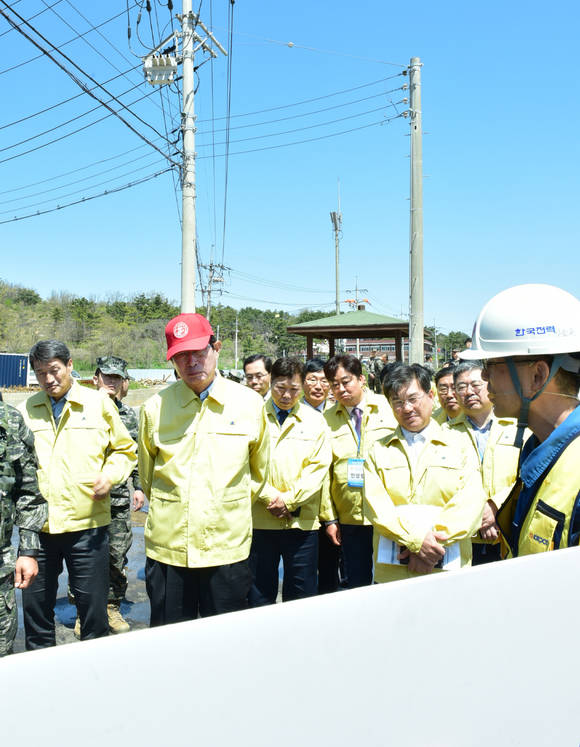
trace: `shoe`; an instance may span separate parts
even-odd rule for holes
[[[119,606],[114,604],[107,604],[107,613],[110,632],[114,634],[124,633],[130,631],[130,626],[121,615]]]
[[[74,635],[76,639],[80,640],[81,636],[81,632],[80,619],[77,615],[75,622],[74,629]]]

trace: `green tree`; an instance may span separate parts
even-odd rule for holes
[[[27,288],[18,288],[16,293],[15,300],[16,303],[20,303],[26,306],[32,306],[37,304],[41,302],[41,298],[39,294],[35,291],[31,289]]]

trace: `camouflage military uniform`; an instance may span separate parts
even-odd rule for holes
[[[385,364],[381,358],[377,356],[374,361],[373,365],[374,373],[374,391],[379,394],[382,394],[382,387],[381,383],[380,376]]]
[[[127,555],[132,543],[132,528],[130,510],[130,499],[129,480],[113,487],[110,494],[111,502],[111,522],[109,528],[110,566],[109,604],[119,604],[124,597],[127,587],[127,578],[124,570],[127,563]],[[134,441],[137,441],[138,429],[138,419],[134,410],[115,398],[115,403],[118,408],[120,417]],[[141,490],[137,467],[130,476],[133,482],[134,489]]]
[[[18,526],[20,531],[19,555],[36,556],[40,547],[38,534],[48,517],[48,506],[38,489],[37,476],[37,463],[32,435],[19,412],[10,406],[0,401],[0,656],[11,653],[17,629],[17,618],[15,601],[14,576],[16,552],[11,543],[13,525]]]

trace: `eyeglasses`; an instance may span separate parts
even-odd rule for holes
[[[449,393],[455,391],[455,389],[454,385],[441,385],[437,387],[438,394],[439,393],[444,395]]]
[[[339,380],[335,380],[329,385],[333,391],[338,391],[342,385],[342,387],[347,388],[352,382],[356,380],[356,377],[353,375],[348,378],[344,378]]]
[[[463,382],[459,384],[455,387],[457,394],[464,394],[470,386],[474,392],[478,392],[485,386],[485,382],[481,380],[474,380],[476,381]]]
[[[268,374],[266,373],[259,373],[255,374],[250,374],[245,376],[246,381],[251,381],[255,380],[260,381],[265,378]]]
[[[413,395],[404,400],[395,399],[391,401],[391,405],[394,410],[401,410],[407,405],[414,407],[425,397],[425,393]]]
[[[326,388],[330,386],[330,384],[327,379],[324,378],[306,377],[304,382],[310,386],[314,386],[319,383],[322,387]]]

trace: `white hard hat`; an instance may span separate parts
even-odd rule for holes
[[[460,358],[468,360],[476,359],[503,358],[515,356],[558,355],[560,367],[577,372],[579,368],[578,360],[567,354],[580,352],[580,301],[571,294],[557,287],[545,284],[524,284],[507,289],[494,296],[482,309],[475,324],[473,335],[473,347],[460,352]]]

